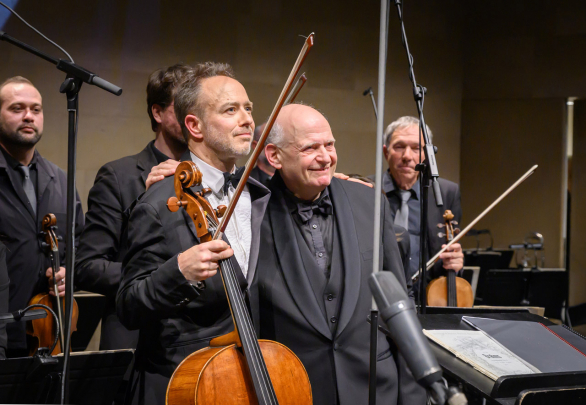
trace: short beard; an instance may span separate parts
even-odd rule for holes
[[[34,138],[27,138],[23,136],[17,131],[11,133],[6,131],[1,121],[0,124],[0,140],[3,144],[12,146],[18,148],[29,149],[35,146],[40,140],[42,136],[42,133],[39,133],[37,128],[34,128],[35,134]]]
[[[210,149],[214,150],[219,157],[230,158],[239,158],[249,154],[251,147],[251,142],[249,142],[247,147],[237,148],[230,140],[222,136],[213,126],[204,126],[205,130],[205,136],[204,141]],[[232,133],[228,136],[232,137]]]

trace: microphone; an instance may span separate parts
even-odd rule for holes
[[[370,87],[363,92],[363,96],[366,96],[370,93],[372,93],[372,87]]]
[[[11,313],[0,313],[0,324],[5,323],[9,323],[22,321],[26,321],[43,318],[47,317],[47,313],[44,309],[32,310],[26,311],[21,309]]]
[[[441,380],[442,371],[435,357],[432,352],[428,342],[422,331],[422,327],[416,316],[413,302],[408,297],[406,292],[392,272],[384,271],[370,275],[369,280],[369,285],[381,317],[388,329],[390,336],[403,356],[417,381],[426,388]]]
[[[406,361],[408,366],[418,383],[427,389],[432,394],[433,404],[445,404],[447,400],[450,405],[462,405],[467,404],[466,397],[453,387],[448,390],[442,383],[442,372],[437,360],[433,354],[427,338],[423,334],[421,325],[417,318],[413,301],[409,299],[406,292],[392,272],[382,271],[371,275],[368,280],[370,289],[379,311],[380,316],[388,328],[384,333],[391,337]]]

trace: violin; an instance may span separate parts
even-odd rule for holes
[[[429,306],[450,307],[473,307],[473,292],[470,284],[464,279],[460,277],[456,277],[455,271],[451,270],[447,270],[447,276],[442,276],[431,281],[427,287],[427,302]],[[445,223],[437,226],[441,228],[445,227],[445,234],[440,232],[439,237],[445,237],[448,243],[454,239],[454,234],[459,233],[459,229],[453,226],[458,224],[454,220],[454,215],[450,210],[446,210],[443,216]]]
[[[277,342],[257,339],[231,259],[219,261],[219,272],[221,276],[235,327],[234,332],[212,339],[209,346],[189,355],[173,373],[167,389],[166,404],[170,405],[181,404],[257,404],[261,405],[312,404],[312,392],[307,372],[298,357],[288,348]],[[193,193],[188,191],[190,187],[201,184],[202,175],[195,163],[187,160],[178,165],[174,180],[176,197],[171,197],[167,202],[168,209],[174,213],[183,207],[194,222],[197,235],[201,242],[212,241],[219,226],[218,217],[222,217],[228,209],[223,205],[214,210],[204,196],[212,190],[206,189]]]
[[[33,337],[33,343],[29,351],[29,355],[33,356],[40,347],[51,347],[54,341],[56,326],[55,321],[49,312],[45,310],[48,317],[27,321],[27,334]],[[50,355],[56,355],[62,353],[62,348],[65,341],[64,335],[63,324],[65,301],[65,297],[60,298],[57,284],[53,282],[53,287],[54,297],[47,293],[40,293],[36,295],[29,301],[28,305],[38,304],[45,305],[49,307],[58,314],[58,318],[60,334],[58,342]],[[54,214],[50,213],[43,217],[42,224],[42,230],[44,234],[45,240],[49,248],[53,278],[55,281],[55,276],[60,268],[60,258],[58,244],[58,239],[56,233],[57,226],[56,225],[57,221]],[[79,312],[77,304],[73,299],[73,312],[71,328],[71,332],[76,331],[76,326]]]

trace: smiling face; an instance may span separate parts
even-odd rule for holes
[[[1,107],[0,108],[0,143],[23,148],[32,148],[40,139],[42,135],[44,121],[41,96],[37,89],[31,85],[26,83],[9,83],[2,88],[0,92]]]
[[[280,173],[288,189],[302,200],[314,200],[329,185],[334,174],[337,162],[336,150],[334,145],[335,141],[329,124],[323,115],[311,107],[299,105],[289,105],[282,109],[277,120],[284,133],[279,145],[269,144],[265,149],[268,160]]]
[[[406,127],[396,129],[393,133],[390,142],[389,147],[384,146],[384,153],[389,165],[391,175],[397,184],[401,189],[408,190],[414,185],[417,180],[418,173],[414,168],[420,162],[419,151],[419,129],[418,125],[410,125]]]

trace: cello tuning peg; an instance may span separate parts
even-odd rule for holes
[[[436,235],[440,238],[444,238],[446,235],[445,233],[441,232],[440,232]]]
[[[451,221],[450,221],[452,225],[458,225],[459,224],[458,221],[453,220]]]
[[[461,230],[458,228],[454,228],[453,232],[454,232],[455,235],[459,234]]]
[[[438,228],[443,229],[445,226],[445,224],[443,223],[438,223],[437,226]]]
[[[218,208],[214,210],[216,214],[217,218],[221,218],[224,214],[226,212],[227,208],[225,205],[221,205],[217,207]]]

